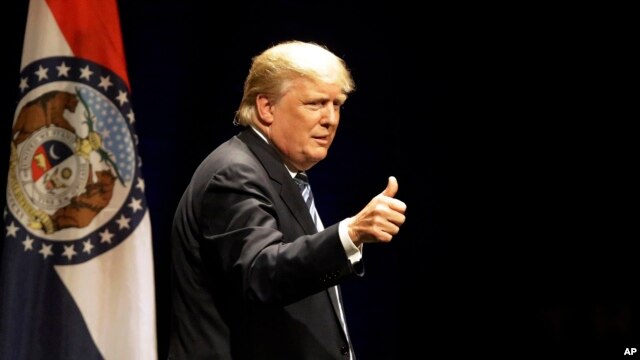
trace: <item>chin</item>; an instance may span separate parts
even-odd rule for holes
[[[313,163],[316,163],[326,158],[327,154],[327,153],[326,149],[325,151],[315,153],[311,160],[315,162]]]
[[[326,156],[319,157],[313,156],[315,157],[310,157],[305,160],[302,167],[303,167],[302,171],[303,169],[305,171],[309,169],[325,158]]]

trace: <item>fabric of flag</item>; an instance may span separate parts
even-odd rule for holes
[[[0,261],[0,359],[157,359],[155,293],[150,220],[146,202],[134,127],[134,121],[117,5],[115,0],[31,0],[29,4],[15,114],[12,126],[2,249]]]

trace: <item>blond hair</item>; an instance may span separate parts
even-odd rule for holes
[[[315,43],[296,41],[287,41],[271,47],[252,59],[252,65],[244,84],[243,97],[233,122],[243,126],[249,126],[257,117],[255,100],[259,94],[265,95],[273,101],[277,101],[287,90],[292,80],[302,77],[315,81],[339,84],[344,94],[348,94],[356,88],[348,68],[343,60],[324,47]]]

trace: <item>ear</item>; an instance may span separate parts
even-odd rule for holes
[[[258,115],[258,119],[262,124],[266,125],[270,125],[273,121],[274,115],[273,117],[274,104],[269,100],[267,96],[263,94],[259,94],[256,98],[256,107]]]

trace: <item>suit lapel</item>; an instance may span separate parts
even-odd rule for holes
[[[317,233],[317,229],[313,221],[299,189],[292,179],[290,181],[284,183],[281,189],[280,195],[283,200],[305,232],[307,234],[312,234]]]
[[[280,186],[280,196],[306,234],[315,234],[317,230],[302,196],[297,186],[291,177],[282,160],[276,150],[257,135],[253,129],[247,128],[237,136],[246,143],[263,165],[272,180]]]

